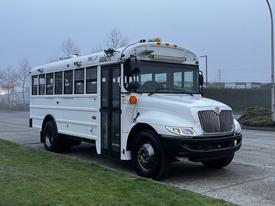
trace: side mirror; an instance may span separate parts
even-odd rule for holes
[[[140,86],[138,82],[131,82],[127,85],[127,89],[131,92],[136,92],[139,87]]]
[[[204,78],[203,73],[201,70],[199,73],[199,86],[200,92],[202,95],[203,97],[203,92]]]
[[[124,64],[124,66],[125,70],[124,68],[125,74],[127,76],[133,76],[131,75],[139,73],[140,61],[139,61],[135,59],[130,59],[132,58],[128,59]]]
[[[203,87],[204,81],[204,77],[202,72],[200,70],[199,75],[199,86],[202,87]]]

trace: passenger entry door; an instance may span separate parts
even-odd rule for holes
[[[102,154],[114,157],[120,158],[121,134],[121,107],[120,103],[121,97],[121,91],[119,82],[121,74],[121,67],[119,63],[115,65],[101,66],[101,127],[101,144]]]

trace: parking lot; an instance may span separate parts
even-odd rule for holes
[[[169,175],[163,182],[167,184],[198,193],[232,202],[241,205],[275,205],[275,132],[243,130],[243,148],[237,153],[233,162],[230,166],[225,169],[219,170],[210,170],[205,168],[200,164],[191,163],[186,161],[177,162],[172,164]],[[28,112],[2,112],[0,114],[0,138],[8,140],[34,148],[43,149],[43,145],[39,141],[39,130],[28,128]],[[135,174],[128,162],[115,161],[101,158],[97,156],[93,145],[84,144],[75,148],[69,153],[64,155],[102,165],[114,169],[118,169],[128,173]]]

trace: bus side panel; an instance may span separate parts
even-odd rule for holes
[[[71,95],[67,96],[63,95],[64,96],[41,96],[31,97],[30,113],[30,117],[32,120],[33,127],[36,128],[42,129],[42,124],[45,117],[49,114],[53,116],[56,122],[58,129],[59,134],[60,133],[93,140],[97,140],[99,133],[99,129],[98,122],[100,117],[99,113],[98,104],[98,99],[97,95]]]

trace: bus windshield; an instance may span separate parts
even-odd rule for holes
[[[173,93],[194,94],[199,93],[198,77],[199,73],[199,67],[196,65],[174,64],[170,63],[165,63],[146,61],[141,61],[139,64],[138,69],[133,70],[133,72],[128,72],[131,70],[130,65],[125,65],[124,70],[124,74],[128,74],[124,76],[125,89],[130,90],[131,85],[135,84],[135,92],[140,93]]]

